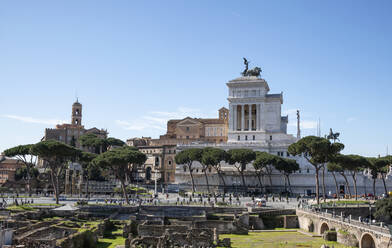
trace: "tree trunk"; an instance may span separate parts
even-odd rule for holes
[[[357,194],[358,196],[357,190],[356,177],[356,173],[352,173],[353,183],[354,185],[355,199],[357,202]]]
[[[315,172],[316,188],[316,195],[317,205],[321,204],[320,203],[319,198],[319,169],[320,169],[319,167],[315,167]]]
[[[385,196],[388,197],[389,196],[386,184],[384,175],[382,173],[381,177],[382,175],[382,179],[385,192]]]
[[[339,201],[340,199],[340,194],[338,184],[337,182],[335,173],[333,171],[330,173],[332,173],[334,180],[336,188],[336,194]]]
[[[322,182],[323,198],[324,202],[326,202],[326,194],[325,179],[325,167],[324,165],[320,168],[322,168]]]
[[[191,179],[192,183],[192,192],[193,194],[196,190],[195,189],[194,179],[191,167],[188,166]]]
[[[349,186],[349,183],[347,178],[345,174],[344,173],[340,173],[344,178],[345,180],[347,189],[351,199],[352,196],[351,191],[351,190]]]
[[[244,189],[246,189],[246,185],[244,175],[244,171],[241,169],[243,168],[239,169],[239,172],[241,176],[242,180],[242,182]]]
[[[260,188],[260,192],[263,192],[262,188],[263,186],[262,187],[261,177],[259,173],[256,173],[259,183]]]
[[[289,174],[287,174],[286,177],[287,177],[287,181],[290,194],[292,191],[291,186],[289,178]]]
[[[26,164],[27,176],[27,182],[26,186],[27,188],[28,194],[31,198],[32,193],[31,195],[31,181],[30,170],[30,166],[27,166]]]
[[[226,186],[222,172],[219,170],[217,170],[218,175],[221,179],[223,184],[224,194],[226,191]]]
[[[123,179],[120,179],[122,189],[124,197],[125,197],[127,205],[131,204],[129,202],[128,196],[126,190],[125,184]]]
[[[268,176],[269,178],[270,186],[272,186],[272,169],[267,169]]]
[[[83,171],[80,171],[79,176],[79,188],[78,186],[79,194],[79,198],[83,197],[82,196],[82,187],[83,177],[84,179],[83,175]]]
[[[373,178],[373,196],[375,199],[376,195],[376,178]]]
[[[88,200],[89,196],[88,198],[89,195],[89,189],[88,191],[89,187],[89,179],[87,176],[86,181],[86,195]]]
[[[204,174],[205,176],[206,182],[208,193],[210,193],[210,191],[208,179],[207,172],[207,168],[202,169],[204,170]]]
[[[56,204],[59,204],[58,189],[57,185],[56,184],[55,175],[52,168],[51,169],[51,178],[54,194],[55,196]]]

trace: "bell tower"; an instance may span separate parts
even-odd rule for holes
[[[78,102],[78,98],[74,104],[73,102],[72,109],[72,125],[79,126],[83,125],[82,124],[82,105]]]

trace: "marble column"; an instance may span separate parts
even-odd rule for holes
[[[238,121],[237,119],[238,113],[237,115],[238,109],[237,105],[234,105],[233,110],[234,110],[233,113],[233,120],[234,118],[233,125],[233,131],[236,131],[237,129],[237,125]]]
[[[259,130],[260,130],[264,129],[262,127],[262,106],[263,105],[259,104],[259,119],[258,117],[259,123]]]
[[[259,132],[260,130],[260,104],[257,104],[256,107],[256,128]]]
[[[249,118],[248,122],[249,120],[248,124],[249,122],[248,127],[249,127],[248,130],[251,131],[252,131],[252,104],[249,104],[248,107],[248,114],[249,112],[248,116]]]
[[[233,116],[234,114],[234,110],[233,112],[234,108],[234,105],[232,105],[230,106],[229,115],[229,121],[230,119],[229,124],[229,130],[232,130],[230,131],[234,130],[233,128],[234,124],[233,126],[234,120]]]
[[[229,114],[229,130],[233,130],[233,105],[230,105]]]
[[[244,110],[245,106],[243,103],[241,106],[241,131],[244,131],[245,129],[245,112]]]

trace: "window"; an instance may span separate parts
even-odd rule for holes
[[[208,171],[211,173],[212,169],[211,171],[211,167],[209,167]]]
[[[248,140],[247,134],[245,137],[245,140]]]
[[[186,172],[186,166],[183,167],[184,172]]]
[[[272,140],[272,135],[270,135],[270,140]]]
[[[290,155],[288,151],[286,154],[287,157],[290,157]]]
[[[189,139],[189,136],[186,136],[186,139]]]
[[[253,135],[253,140],[255,140],[255,135]]]
[[[186,131],[189,131],[191,129],[188,127],[186,127]]]
[[[171,165],[172,163],[172,161],[170,159],[168,162],[168,165]]]
[[[308,167],[307,169],[307,173],[311,172],[310,171]]]
[[[240,141],[240,136],[238,134],[237,140]],[[61,136],[60,135],[60,137],[61,137]]]

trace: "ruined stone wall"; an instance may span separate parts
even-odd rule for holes
[[[167,226],[161,225],[143,225],[143,224],[138,226],[138,235],[141,236],[147,236],[158,237],[162,236],[165,232],[167,229],[167,232],[172,233],[176,232],[181,233],[186,233],[189,228],[188,226],[182,225],[165,225]]]
[[[287,228],[297,228],[299,227],[298,216],[294,215],[285,215],[284,218],[284,226],[282,227]]]

